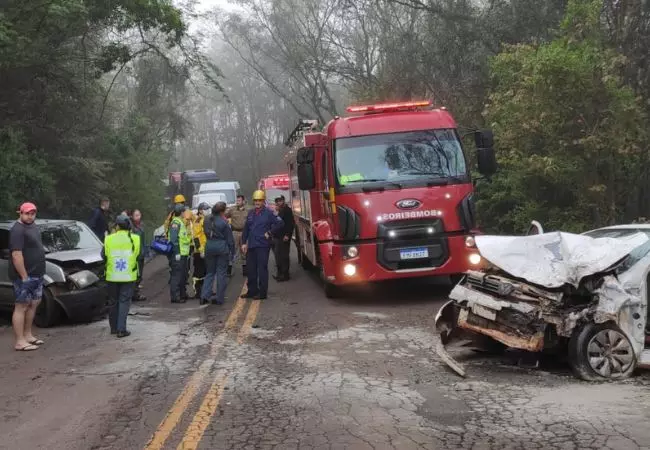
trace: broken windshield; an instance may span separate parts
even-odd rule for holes
[[[627,258],[621,264],[617,269],[619,273],[625,272],[643,258],[650,253],[650,229],[644,228],[603,228],[584,233],[584,235],[594,238],[621,238],[628,237],[640,232],[646,234],[649,238],[645,243],[632,250]]]
[[[454,129],[440,129],[343,138],[335,140],[335,163],[337,183],[341,187],[362,185],[368,183],[379,183],[388,181],[386,187],[400,188],[406,181],[409,185],[420,184],[425,185],[433,180],[450,181],[464,180],[467,173],[466,162],[458,136]]]

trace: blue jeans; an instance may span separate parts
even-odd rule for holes
[[[246,257],[247,263],[248,285],[248,295],[266,297],[268,292],[268,263],[270,248],[268,247],[258,247],[256,248],[249,248]]]
[[[218,255],[205,255],[206,273],[201,294],[201,300],[206,301],[212,297],[212,288],[216,276],[217,286],[216,303],[220,304],[225,301],[225,293],[228,281],[227,270],[230,258],[228,254],[222,254]]]
[[[113,282],[109,282],[108,284],[109,294],[114,302],[109,312],[109,325],[112,332],[122,332],[126,331],[126,324],[135,286],[134,282],[121,283]]]

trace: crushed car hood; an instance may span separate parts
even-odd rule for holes
[[[553,232],[528,236],[497,236],[483,235],[476,236],[476,244],[481,254],[487,261],[513,276],[547,288],[559,288],[567,283],[577,288],[584,277],[606,271],[624,258],[633,250],[647,241],[648,237],[643,233],[637,233],[625,238],[594,238],[587,236],[561,232]]]
[[[91,249],[84,249],[65,251],[46,253],[46,259],[50,261],[63,263],[71,261],[82,261],[86,264],[91,264],[103,261],[102,260],[101,255],[101,248],[95,248]]]

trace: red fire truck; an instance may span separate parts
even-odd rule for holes
[[[279,174],[271,175],[261,178],[258,183],[258,188],[265,191],[267,204],[273,203],[276,197],[283,195],[288,203],[289,199],[289,175],[285,173],[286,174]]]
[[[481,258],[476,250],[473,236],[476,232],[472,179],[456,122],[445,108],[433,109],[428,101],[348,107],[348,117],[336,117],[321,130],[314,120],[301,120],[285,142],[289,149],[287,160],[291,185],[291,203],[296,219],[296,241],[301,264],[306,268],[313,266],[319,268],[327,297],[338,295],[340,287],[351,284],[393,279],[443,275],[454,276],[481,265]],[[478,171],[488,178],[497,169],[491,130],[472,132],[477,147]]]

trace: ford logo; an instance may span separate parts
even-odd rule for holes
[[[413,199],[404,199],[397,202],[396,206],[401,209],[413,209],[418,207],[422,204],[419,200]]]

